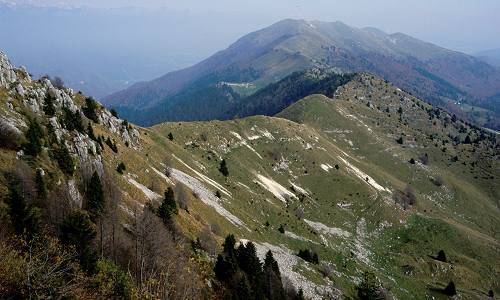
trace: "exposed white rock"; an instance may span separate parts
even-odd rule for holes
[[[175,155],[171,155],[180,162],[191,171],[197,175],[200,179],[211,185],[227,196],[232,197],[231,193],[224,187],[218,183],[214,180],[197,171],[183,161]]]
[[[261,159],[262,159],[262,156],[252,147],[247,143],[247,141],[242,138],[238,133],[231,131],[230,133],[234,135],[234,136],[240,140],[241,145],[245,146],[253,152]]]
[[[150,190],[150,189],[138,182],[131,177],[131,174],[127,174],[129,175],[125,176],[126,180],[131,184],[142,191],[149,200],[158,200],[162,198],[162,196],[155,192]]]
[[[83,199],[81,195],[76,186],[75,181],[76,180],[72,179],[67,181],[68,191],[70,198],[75,206],[79,208],[82,208],[83,203]]]
[[[329,227],[322,223],[318,222],[311,221],[306,219],[303,220],[311,227],[317,231],[326,234],[333,236],[337,236],[347,238],[351,236],[351,233],[342,229],[338,228]]]
[[[377,191],[391,193],[390,189],[384,187],[379,184],[371,177],[354,166],[346,160],[341,157],[338,158],[348,167],[348,171],[352,173],[357,177],[361,179],[362,181],[376,189]]]
[[[300,240],[300,241],[304,241],[312,243],[317,244],[317,243],[311,240],[301,236],[297,235],[294,233],[287,230],[286,232],[285,230],[285,235],[293,239]]]
[[[257,178],[255,182],[268,191],[281,201],[286,203],[287,199],[284,197],[291,198],[298,198],[292,192],[288,190],[277,182],[260,174],[255,174]]]
[[[213,208],[222,216],[235,225],[242,227],[250,231],[243,221],[231,213],[226,209],[222,205],[220,199],[215,196],[215,192],[210,190],[205,187],[201,181],[179,170],[172,168],[171,172],[171,176],[177,181],[182,183],[198,195],[199,199],[204,203],[209,206]]]
[[[152,170],[156,173],[168,183],[172,185],[175,185],[175,183],[163,173],[156,169],[157,168],[151,167]]]
[[[296,191],[306,196],[310,195],[308,194],[310,193],[303,188],[289,180],[289,182],[295,190]]]
[[[2,52],[0,50],[0,86],[7,87],[8,87],[9,84],[14,82],[18,79],[13,67],[10,62],[6,55]]]
[[[320,166],[324,171],[329,172],[329,170],[333,168],[331,165],[327,164],[321,164]]]

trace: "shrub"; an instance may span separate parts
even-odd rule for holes
[[[419,157],[420,162],[424,165],[428,165],[429,161],[429,158],[427,153],[425,153],[425,154]]]
[[[62,79],[60,77],[56,76],[53,78],[48,77],[54,87],[59,89],[63,89],[64,87],[64,83]]]
[[[311,263],[315,264],[319,264],[319,259],[318,254],[308,249],[304,249],[306,250],[299,250],[298,254],[296,255],[298,256],[304,260]]]
[[[278,229],[279,232],[283,234],[285,233],[285,230],[283,225],[280,225],[280,227]]]
[[[116,143],[114,142],[108,137],[105,142],[108,146],[113,152],[118,153],[118,149]]]
[[[444,179],[443,181],[442,177],[438,176],[436,177],[431,179],[432,183],[438,187],[442,187],[440,186],[444,185]]]
[[[356,287],[358,297],[363,300],[374,300],[383,299],[381,295],[380,286],[375,275],[371,272],[366,271],[363,275],[361,283]]]
[[[398,144],[403,144],[404,142],[403,137],[402,136],[398,138],[397,141]]]
[[[97,274],[95,276],[93,280],[93,285],[97,286],[100,297],[111,299],[131,299],[132,295],[132,283],[130,278],[128,274],[119,269],[115,264],[105,258],[101,258],[97,263],[96,270]]]
[[[116,169],[118,173],[123,174],[123,171],[127,170],[126,169],[126,167],[124,163],[122,161],[117,167],[117,169]]]
[[[6,121],[2,119],[0,119],[0,147],[14,150],[18,149],[19,145],[20,133],[15,127],[11,125]]]
[[[177,183],[175,187],[175,192],[176,198],[180,208],[186,210],[187,212],[189,205],[190,197],[186,187],[182,184],[181,183]],[[199,199],[199,195],[193,192],[194,197],[198,199]]]
[[[416,162],[414,158],[411,158],[409,161],[410,164],[415,164]]]
[[[116,118],[118,118],[118,114],[116,110],[115,109],[111,109],[110,112],[112,115],[113,116]]]
[[[99,118],[97,114],[97,111],[99,107],[98,103],[91,97],[87,97],[85,100],[85,105],[82,109],[83,112],[86,117],[91,120],[95,123],[99,123]]]
[[[173,134],[170,132],[167,137],[168,137],[169,140],[173,141],[174,139]]]

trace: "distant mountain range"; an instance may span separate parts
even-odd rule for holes
[[[168,120],[191,120],[224,119],[231,117],[224,108],[241,97],[245,98],[250,94],[295,72],[313,68],[332,68],[338,72],[368,72],[376,74],[435,105],[439,105],[460,116],[489,128],[500,128],[499,115],[496,109],[500,92],[500,71],[476,57],[449,50],[416,39],[402,33],[388,34],[374,28],[352,28],[340,22],[331,23],[288,19],[261,30],[248,34],[224,50],[189,68],[169,73],[152,81],[139,83],[127,89],[105,98],[103,102],[119,111],[121,115],[135,122],[149,125]],[[265,109],[253,108],[255,114],[266,114]],[[156,116],[151,120],[150,115]]]
[[[499,68],[500,68],[500,48],[498,49],[493,49],[479,52],[475,54],[475,56],[491,65],[495,66]]]

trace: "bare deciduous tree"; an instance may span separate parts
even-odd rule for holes
[[[183,184],[179,182],[177,182],[174,189],[175,195],[180,208],[186,210],[188,210],[190,198],[190,194],[188,191],[187,187]]]
[[[2,147],[15,150],[19,147],[19,140],[21,136],[21,133],[14,127],[6,121],[2,119],[0,119],[0,147]]]

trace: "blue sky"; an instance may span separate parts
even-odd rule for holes
[[[233,30],[241,28],[241,34],[250,27],[257,29],[284,18],[316,19],[326,21],[334,21],[339,20],[351,25],[360,27],[369,26],[377,27],[390,33],[399,31],[451,48],[467,52],[473,52],[493,48],[500,48],[500,0],[494,0],[341,0],[189,0],[11,0],[6,2],[58,6],[86,6],[108,8],[131,6],[156,8],[161,7],[192,12],[205,13],[239,14],[253,17],[253,23],[244,25],[232,24]]]

